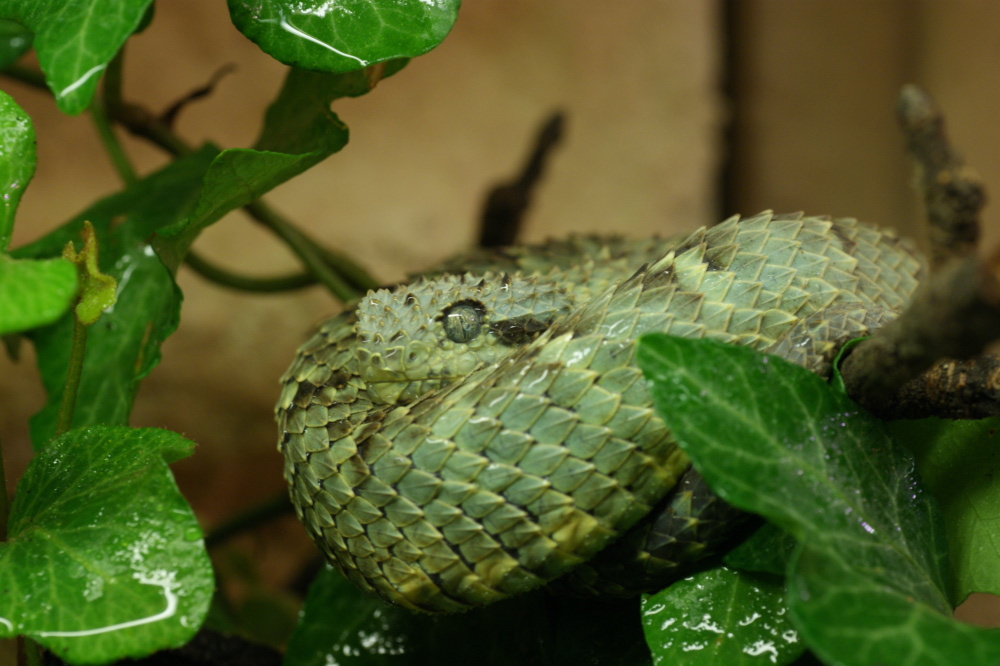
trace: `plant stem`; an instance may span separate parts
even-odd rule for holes
[[[284,234],[290,234],[295,236],[304,243],[312,245],[324,259],[325,264],[335,269],[337,273],[349,281],[356,291],[361,292],[377,288],[381,285],[361,267],[346,256],[325,248],[299,229],[292,223],[262,200],[258,199],[247,204],[244,208],[249,215],[287,242]]]
[[[238,275],[221,268],[202,257],[190,249],[183,260],[193,270],[205,279],[227,287],[243,291],[270,293],[288,291],[310,286],[317,283],[316,277],[310,273],[301,273],[269,278],[261,278]]]
[[[66,381],[58,415],[55,438],[69,430],[72,424],[73,415],[81,377],[86,345],[87,331],[87,326],[80,321],[78,317],[74,316],[74,324],[71,350]]]
[[[138,179],[136,173],[114,131],[109,121],[103,101],[96,96],[89,107],[90,114],[103,145],[115,169],[125,185],[130,186],[136,183]]]
[[[258,199],[245,207],[253,217],[264,224],[282,239],[324,286],[337,298],[343,302],[348,302],[359,297],[362,292],[350,284],[341,273],[332,269],[317,244]]]
[[[205,538],[205,548],[211,548],[242,532],[253,528],[265,522],[284,515],[292,513],[293,507],[287,494],[283,492],[279,496],[275,497],[245,511],[215,528]]]
[[[350,258],[321,246],[262,201],[258,199],[245,205],[244,209],[251,217],[270,229],[286,243],[317,279],[338,299],[346,302],[358,297],[365,291],[379,287],[379,283]],[[105,80],[104,110],[108,119],[121,124],[133,135],[146,139],[177,158],[193,153],[194,149],[174,133],[167,124],[142,107],[124,102],[121,96],[120,54],[109,65]],[[15,65],[2,72],[27,84],[47,89],[41,72]]]
[[[4,466],[4,461],[2,441],[0,441],[0,543],[6,541],[7,535],[9,516],[9,498]]]
[[[133,185],[137,180],[136,172],[115,133],[108,117],[107,109],[121,106],[121,75],[124,52],[124,46],[110,62],[105,72],[102,90],[102,94],[94,96],[90,106],[90,113],[100,138],[116,170],[126,186]]]
[[[12,78],[25,84],[41,90],[48,91],[48,88],[43,73],[36,69],[30,68],[15,64],[12,64],[3,70],[4,74]]]
[[[25,636],[20,636],[17,640],[19,644],[17,649],[18,655],[18,664],[21,666],[42,666],[41,652],[38,644],[33,640]]]

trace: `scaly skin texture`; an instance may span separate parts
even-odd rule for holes
[[[634,588],[631,573],[612,580],[618,568],[643,567],[637,586],[658,587],[683,563],[646,552],[693,525],[711,503],[697,498],[698,480],[685,477],[684,492],[666,497],[690,465],[653,409],[642,375],[632,362],[637,337],[653,330],[686,337],[709,337],[780,354],[822,373],[832,350],[845,339],[878,326],[906,303],[919,279],[923,262],[898,238],[854,221],[765,214],[742,220],[733,219],[675,240],[630,242],[581,239],[465,257],[411,284],[369,293],[354,308],[327,321],[300,350],[285,376],[276,412],[292,499],[304,524],[326,556],[358,586],[406,608],[435,612],[459,611],[529,590],[570,572],[592,590]],[[635,526],[608,555],[588,561]]]

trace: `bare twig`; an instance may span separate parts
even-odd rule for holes
[[[183,96],[169,107],[160,115],[159,120],[168,127],[173,127],[179,113],[192,102],[207,96],[213,93],[215,88],[223,77],[234,71],[237,67],[232,62],[224,65],[213,73],[209,80],[206,84],[195,89]]]
[[[920,418],[929,414],[948,419],[978,419],[997,415],[1000,410],[1000,356],[990,354],[978,357],[970,361],[949,361],[935,365],[932,369],[905,385],[887,406],[886,413],[895,418]]]
[[[841,370],[847,392],[867,408],[885,419],[935,415],[953,418],[971,418],[1000,413],[1000,402],[988,399],[997,393],[998,360],[991,356],[963,363],[956,362],[978,357],[989,343],[1000,338],[1000,247],[984,260],[976,256],[980,225],[978,216],[985,199],[982,184],[973,170],[966,166],[950,145],[945,134],[942,115],[927,93],[914,86],[903,87],[898,106],[899,120],[915,163],[917,189],[922,196],[931,232],[933,274],[921,286],[907,310],[854,349],[842,363]]]
[[[563,133],[564,115],[558,112],[548,118],[538,133],[535,144],[527,162],[519,175],[513,180],[498,184],[489,192],[481,217],[479,247],[490,248],[511,245],[516,242],[522,219],[530,203],[533,189],[541,177],[546,160],[559,142]]]
[[[241,275],[219,267],[192,250],[188,250],[184,257],[185,264],[202,277],[217,284],[240,291],[246,291],[262,293],[279,293],[311,286],[318,282],[315,276],[309,272],[291,274],[273,277],[262,277]]]
[[[916,186],[923,199],[931,234],[931,261],[934,268],[940,267],[953,258],[967,256],[975,252],[979,234],[979,213],[985,201],[982,184],[974,169],[967,166],[950,145],[945,133],[943,115],[928,94],[915,85],[909,85],[902,88],[897,107],[898,117],[907,142],[907,146],[916,163]]]
[[[906,385],[910,416],[916,405],[922,403],[929,409],[948,400],[942,395],[932,392],[919,401],[914,392],[921,390],[941,390],[949,386],[940,381],[947,369],[936,369],[933,375],[911,382],[940,359],[968,359],[981,354],[986,346],[1000,336],[1000,250],[986,261],[973,257],[954,261],[934,275],[921,287],[906,311],[856,348],[842,363],[841,370],[848,393],[868,409],[881,416],[898,418],[903,415],[895,412],[901,403],[897,395]],[[974,365],[964,365],[966,376],[988,373],[988,369],[976,370]]]

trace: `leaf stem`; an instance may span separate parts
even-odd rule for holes
[[[74,324],[71,349],[66,383],[64,389],[60,406],[55,434],[56,437],[68,431],[71,426],[81,377],[86,345],[87,333],[87,327],[74,313]]]
[[[25,635],[18,637],[18,664],[29,666],[42,666],[40,646],[33,640]]]
[[[268,278],[251,277],[232,273],[212,263],[193,251],[189,250],[184,259],[185,263],[195,272],[205,279],[227,287],[243,291],[270,293],[288,291],[307,287],[317,283],[316,277],[310,273],[299,273],[276,277]]]
[[[136,172],[115,133],[108,116],[107,109],[121,105],[121,74],[124,51],[124,46],[108,65],[104,78],[102,94],[94,96],[90,106],[90,114],[102,143],[111,160],[113,165],[126,186],[130,186],[136,183],[138,179]]]
[[[3,70],[3,74],[32,87],[45,91],[49,90],[45,81],[44,74],[39,70],[16,64],[12,64]]]
[[[302,232],[260,200],[256,200],[245,207],[250,214],[281,238],[332,295],[345,303],[357,298],[362,294],[362,290],[348,281],[342,271],[343,267],[338,265],[336,270],[329,264],[328,257],[320,247]],[[362,276],[369,281],[374,282],[365,272],[355,266]]]
[[[213,529],[205,538],[205,548],[212,548],[234,536],[268,521],[293,512],[293,508],[287,493],[283,492],[278,496],[274,497],[235,516]]]
[[[378,288],[380,285],[367,271],[343,254],[327,249],[299,229],[290,221],[272,208],[264,200],[259,199],[248,204],[244,208],[250,216],[281,237],[280,229],[297,236],[304,242],[313,245],[324,259],[327,265],[333,268],[344,277],[360,292]]]
[[[366,291],[378,287],[379,283],[355,262],[343,254],[324,248],[264,202],[259,199],[244,205],[244,210],[253,218],[271,230],[286,243],[312,274],[337,298],[345,302],[356,298]],[[120,54],[111,63],[105,76],[104,110],[109,121],[117,122],[133,135],[147,140],[173,156],[178,157],[194,153],[194,148],[177,136],[164,121],[142,107],[125,102],[121,96]],[[40,71],[13,65],[2,72],[8,76],[46,90],[44,77]]]
[[[0,543],[5,542],[7,538],[7,534],[9,517],[9,498],[5,472],[2,440],[0,440]]]
[[[130,186],[136,183],[138,179],[134,168],[128,158],[109,121],[104,103],[101,99],[95,96],[90,106],[90,115],[103,145],[116,171],[126,186]]]

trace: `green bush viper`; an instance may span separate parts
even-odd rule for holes
[[[686,562],[705,553],[698,525],[716,522],[711,496],[653,409],[644,379],[632,360],[637,337],[652,330],[685,337],[708,337],[775,353],[823,373],[837,344],[876,327],[906,304],[920,277],[924,263],[905,241],[852,220],[762,213],[668,240],[627,241],[586,238],[470,254],[410,283],[375,291],[327,322],[301,347],[284,377],[276,412],[287,480],[299,516],[327,558],[358,586],[406,608],[437,612],[458,611],[518,594],[559,578],[576,588],[623,592],[662,587]]]

